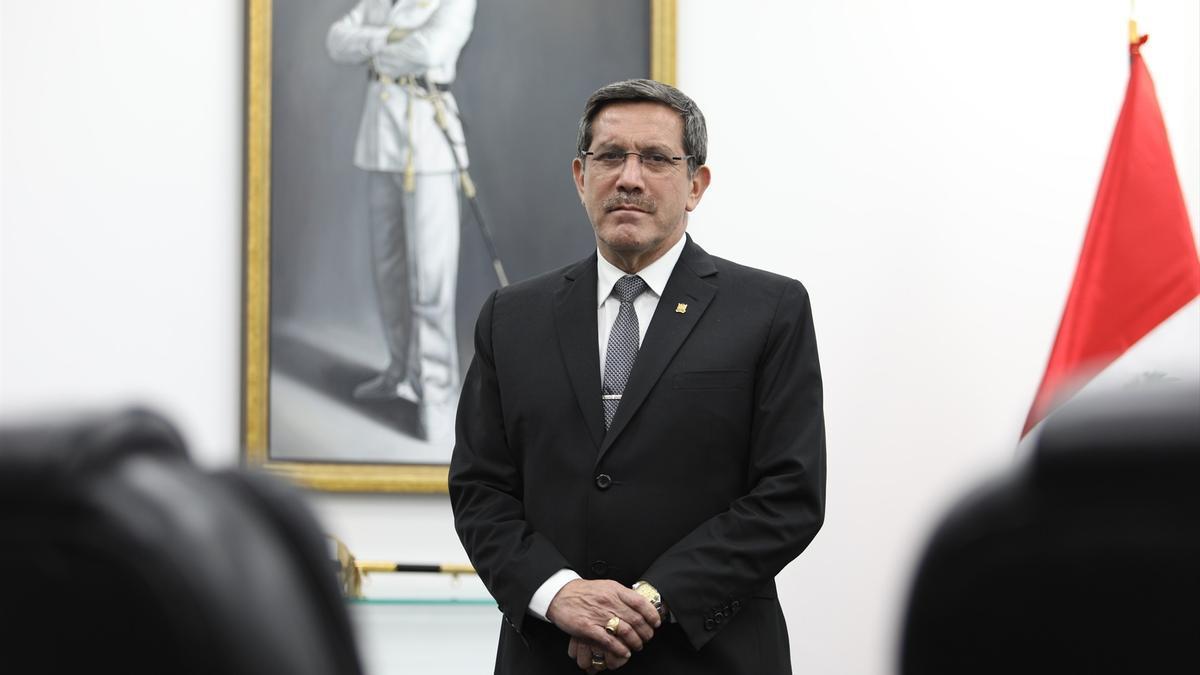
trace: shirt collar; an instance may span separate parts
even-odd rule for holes
[[[653,292],[656,296],[661,297],[667,282],[681,254],[687,239],[686,233],[665,253],[658,259],[637,273],[646,283],[649,291]],[[627,273],[613,265],[597,250],[597,273],[598,277],[597,290],[597,307],[601,306],[611,294],[616,282]]]

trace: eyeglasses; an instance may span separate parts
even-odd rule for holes
[[[668,174],[674,172],[681,161],[691,160],[695,155],[671,156],[658,152],[641,153],[616,149],[597,152],[587,151],[580,153],[582,157],[591,157],[594,164],[600,172],[613,172],[621,170],[629,156],[634,156],[638,158],[643,168],[653,174]]]

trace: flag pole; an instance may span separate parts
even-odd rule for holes
[[[1129,38],[1130,45],[1136,44],[1140,41],[1140,37],[1138,33],[1137,23],[1135,19],[1135,4],[1136,0],[1130,0],[1130,17],[1128,22]]]

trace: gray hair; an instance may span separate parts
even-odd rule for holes
[[[590,147],[593,136],[593,121],[602,108],[612,103],[646,101],[661,103],[680,113],[683,124],[683,144],[685,154],[691,156],[688,161],[689,176],[706,161],[707,147],[707,134],[704,116],[694,101],[675,87],[654,80],[644,79],[631,79],[610,84],[600,88],[589,97],[579,127],[577,139],[577,151],[581,156]]]

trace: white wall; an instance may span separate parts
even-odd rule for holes
[[[242,115],[241,3],[109,1],[105,2],[6,0],[2,5],[2,124],[0,275],[0,408],[7,417],[47,408],[150,402],[175,419],[205,463],[233,463],[238,440],[239,408]]]
[[[812,292],[826,382],[830,461],[828,522],[812,547],[781,576],[798,673],[889,673],[901,606],[913,559],[936,514],[980,474],[1007,464],[1053,338],[1127,76],[1124,0],[984,3],[934,2],[744,3],[680,0],[679,80],[708,114],[714,183],[691,224],[698,241],[716,254],[797,276]],[[147,400],[174,417],[207,465],[233,464],[238,457],[242,154],[242,6],[241,2],[6,1],[0,7],[0,414],[9,419],[48,408]],[[1157,85],[1194,225],[1200,187],[1200,22],[1196,2],[1142,0],[1137,9],[1151,40],[1144,52]],[[364,557],[463,561],[444,498],[322,495],[312,499],[329,526]]]

